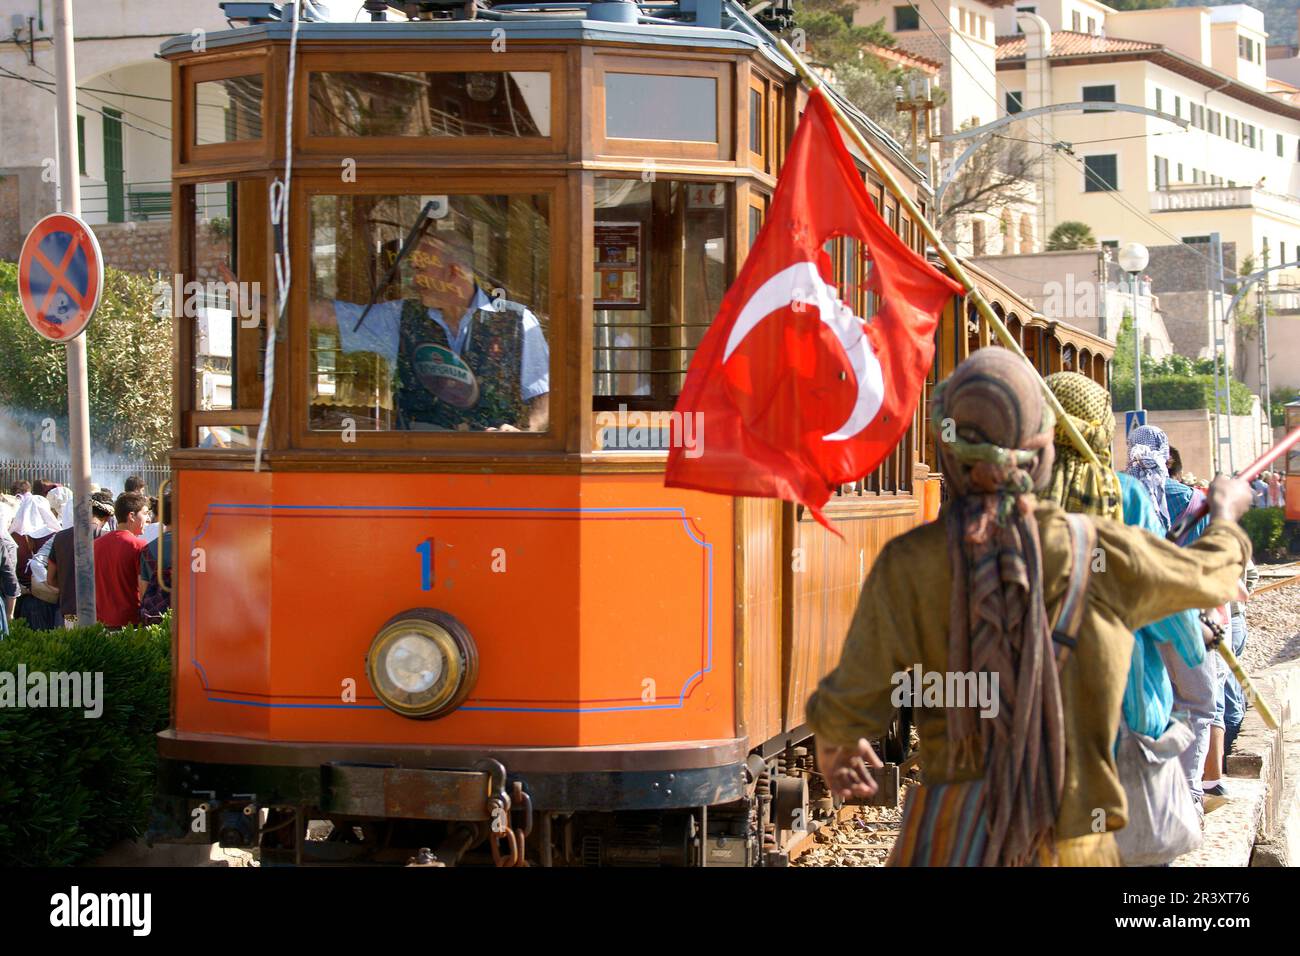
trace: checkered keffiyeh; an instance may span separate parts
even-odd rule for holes
[[[1166,433],[1156,426],[1144,425],[1134,429],[1128,436],[1128,464],[1127,473],[1138,479],[1148,490],[1159,514],[1163,526],[1167,529],[1172,523],[1166,498],[1165,483],[1169,476],[1167,465],[1170,445]]]
[[[1057,421],[1055,433],[1056,455],[1047,495],[1069,512],[1094,515],[1123,521],[1122,502],[1118,479],[1111,465],[1110,447],[1116,425],[1109,392],[1091,379],[1074,372],[1058,372],[1047,377],[1047,384],[1060,402],[1069,419],[1097,456],[1101,468],[1092,464],[1075,448],[1063,423]]]

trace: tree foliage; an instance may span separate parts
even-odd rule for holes
[[[1171,0],[1108,0],[1108,5],[1118,11],[1144,10],[1165,8],[1171,5]]]
[[[1086,223],[1071,220],[1062,222],[1054,228],[1048,238],[1046,246],[1047,250],[1054,251],[1088,249],[1093,248],[1098,244],[1091,229]]]
[[[1028,184],[1038,178],[1042,157],[1022,140],[992,136],[967,159],[944,194],[942,208],[938,216],[938,223],[950,236],[958,216],[992,213],[1009,205],[1024,201],[1029,197]]]
[[[1159,360],[1143,355],[1142,360],[1143,406],[1149,410],[1215,409],[1215,360],[1174,354]],[[1134,408],[1134,342],[1131,316],[1126,314],[1122,320],[1111,368],[1112,408],[1118,411]],[[1252,405],[1252,391],[1242,382],[1229,378],[1229,405],[1233,415],[1249,415]],[[1219,368],[1224,368],[1220,357]]]
[[[895,108],[894,89],[903,78],[906,72],[864,51],[868,45],[894,47],[896,40],[884,27],[883,19],[864,26],[855,26],[852,21],[855,5],[834,0],[803,0],[796,9],[795,27],[802,30],[809,64],[824,71],[832,85],[851,103],[898,140],[903,141],[909,134],[909,124]]]
[[[1283,427],[1285,423],[1286,405],[1300,398],[1300,389],[1292,387],[1280,387],[1272,390],[1270,394],[1271,409],[1272,413],[1271,424],[1275,427]]]
[[[173,379],[171,319],[154,315],[154,279],[107,268],[101,302],[87,332],[90,422],[93,451],[157,460],[171,445]],[[67,434],[66,348],[36,335],[27,322],[17,294],[17,266],[0,261],[0,406],[36,427],[43,418],[53,418],[62,437]]]

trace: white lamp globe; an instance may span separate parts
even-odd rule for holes
[[[1149,261],[1149,253],[1147,247],[1137,242],[1130,242],[1121,249],[1118,255],[1118,262],[1124,271],[1131,274],[1140,272],[1145,269]]]

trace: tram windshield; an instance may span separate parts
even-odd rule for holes
[[[311,201],[311,263],[308,392],[310,428],[317,431],[547,431],[549,414],[549,213],[546,195],[345,195],[315,195]],[[399,261],[399,253],[426,206],[432,211]]]

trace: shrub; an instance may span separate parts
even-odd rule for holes
[[[1284,387],[1275,389],[1270,394],[1272,416],[1271,423],[1273,427],[1285,427],[1286,404],[1300,399],[1300,389]]]
[[[1215,387],[1213,374],[1159,375],[1149,378],[1144,374],[1142,385],[1144,406],[1148,410],[1215,409]],[[1131,375],[1125,378],[1114,378],[1111,385],[1113,410],[1133,409],[1134,387]],[[1245,415],[1250,413],[1252,392],[1244,383],[1232,379],[1230,383],[1230,406],[1233,415]]]
[[[169,717],[170,621],[161,624],[109,633],[100,625],[69,630],[33,631],[20,621],[13,622],[8,638],[0,642],[0,672],[17,676],[20,663],[28,673],[75,672],[103,673],[101,716],[90,720],[81,709],[0,707],[0,865],[73,865],[98,855],[114,844],[144,833],[156,772],[156,733],[165,728]]]
[[[1268,508],[1253,508],[1244,514],[1240,520],[1241,525],[1251,539],[1254,555],[1258,558],[1269,552],[1274,552],[1282,549],[1285,521],[1283,509],[1278,506]]]

